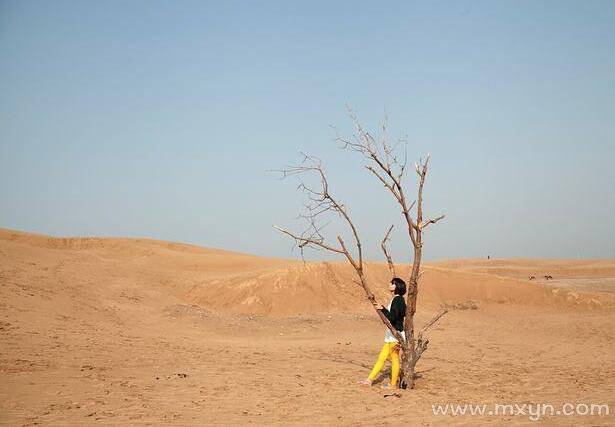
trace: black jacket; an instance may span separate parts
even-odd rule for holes
[[[380,309],[394,327],[399,331],[403,331],[404,320],[406,311],[406,305],[404,297],[400,295],[396,295],[393,300],[391,304],[391,309],[390,311],[385,308]]]

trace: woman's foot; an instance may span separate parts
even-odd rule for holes
[[[358,384],[370,386],[372,386],[372,380],[368,379],[363,379],[365,380],[358,381]]]

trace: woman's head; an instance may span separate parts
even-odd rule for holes
[[[405,282],[400,278],[396,277],[391,280],[390,284],[389,289],[394,294],[403,296],[406,292],[406,286]]]

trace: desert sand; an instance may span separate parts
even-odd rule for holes
[[[395,396],[377,386],[369,388],[355,383],[367,375],[383,342],[384,329],[352,278],[351,270],[342,262],[307,262],[266,258],[169,242],[141,239],[105,238],[58,238],[0,229],[0,422],[9,425],[159,424],[196,425],[360,425],[537,424],[526,415],[470,416],[433,415],[432,404],[562,403],[609,404],[611,415],[589,416],[541,415],[538,425],[615,425],[615,260],[459,260],[425,263],[419,294],[417,324],[424,324],[443,304],[451,310],[429,334],[430,346],[417,366],[421,374],[415,390],[402,390]],[[368,262],[368,276],[380,301],[387,303],[388,271],[384,263]],[[386,382],[387,369],[378,382]]]

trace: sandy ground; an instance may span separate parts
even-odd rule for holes
[[[433,415],[433,404],[553,404],[608,404],[611,415],[540,415],[538,425],[615,425],[615,296],[613,292],[615,260],[462,260],[426,264],[419,297],[418,324],[425,322],[443,304],[454,307],[429,334],[431,345],[418,366],[422,376],[415,390],[401,391],[396,397],[378,387],[359,386],[355,382],[367,375],[382,344],[384,329],[363,299],[346,265],[339,263],[310,263],[258,257],[167,242],[139,239],[59,239],[0,229],[0,422],[9,425],[159,424],[360,425],[536,424],[528,414],[468,416]],[[376,293],[386,303],[387,270],[383,264],[372,263],[368,273]],[[554,275],[554,281],[527,281],[528,275]],[[387,368],[379,380],[386,382]]]

